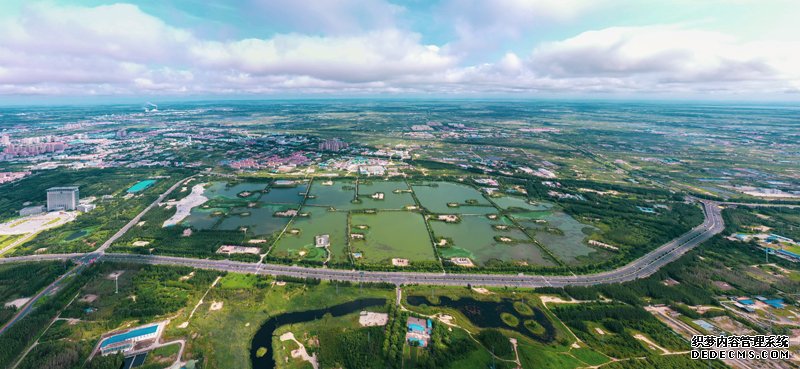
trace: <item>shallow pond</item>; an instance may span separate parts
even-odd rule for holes
[[[288,231],[284,233],[275,245],[272,252],[274,256],[300,259],[308,257],[320,261],[325,259],[325,253],[315,247],[315,236],[328,234],[330,238],[330,249],[332,253],[332,261],[345,263],[348,259],[347,242],[347,212],[333,212],[324,207],[305,206],[300,211],[309,213],[309,217],[295,217],[289,225],[288,229],[300,229],[300,234],[292,234]]]
[[[449,247],[440,248],[439,251],[443,258],[460,257],[470,257],[477,265],[482,265],[493,259],[504,261],[523,261],[531,265],[549,266],[554,264],[537,245],[530,241],[527,235],[513,225],[510,221],[503,217],[498,220],[491,220],[483,216],[461,216],[461,223],[447,223],[439,221],[431,221],[430,224],[436,238],[442,237],[449,238],[454,243]],[[506,243],[495,240],[495,236],[507,237],[520,242]],[[492,227],[497,224],[510,227],[506,230],[496,230]]]
[[[274,212],[283,211],[292,208],[286,205],[262,204],[257,207],[252,208],[242,207],[232,208],[230,212],[215,229],[224,230],[237,230],[241,227],[247,227],[249,231],[256,235],[268,235],[282,230],[291,219],[286,217],[275,217]]]
[[[478,205],[491,205],[478,190],[467,185],[441,181],[436,182],[430,182],[423,185],[416,185],[412,186],[414,191],[422,206],[434,213],[441,213],[452,214],[465,212],[464,209],[455,209],[447,206],[448,203],[455,203],[462,204],[462,208],[469,200],[475,200]],[[487,212],[495,212],[495,208],[487,208]]]
[[[409,188],[405,182],[401,181],[393,181],[373,180],[375,181],[360,182],[358,186],[358,192],[361,203],[355,207],[365,209],[402,209],[408,205],[415,205],[415,202],[410,192],[406,192],[394,193],[395,190],[409,191]],[[379,192],[384,194],[384,199],[380,200],[371,198],[372,195]]]
[[[262,195],[259,201],[263,203],[290,203],[299,204],[303,199],[308,186],[307,184],[303,183],[293,187],[276,187],[270,188],[268,192]]]
[[[437,304],[432,303],[427,297],[410,295],[405,299],[410,306],[439,306],[457,309],[475,325],[481,328],[502,328],[518,332],[539,342],[546,343],[552,342],[556,335],[556,330],[552,322],[540,308],[528,305],[533,312],[533,316],[524,316],[515,310],[513,299],[503,299],[499,302],[478,300],[471,298],[464,297],[454,300],[446,296],[440,297]],[[519,323],[516,327],[511,327],[504,323],[500,315],[504,313],[518,317]],[[534,321],[543,328],[542,332],[531,332],[523,322],[527,320]]]
[[[533,203],[534,204],[528,203],[527,199],[521,197],[513,196],[504,196],[497,198],[492,198],[492,201],[496,204],[501,208],[505,210],[516,208],[519,209],[523,209],[527,211],[542,211],[551,209],[553,207],[552,203],[543,202]]]
[[[564,212],[559,210],[554,210],[548,214],[544,214],[541,218],[547,222],[546,224],[529,222],[522,223],[535,231],[534,238],[550,250],[556,257],[569,264],[574,264],[579,263],[578,258],[587,256],[596,251],[585,243],[585,238],[597,228],[579,222]],[[546,227],[553,227],[559,229],[561,232],[547,232]]]
[[[351,240],[351,248],[355,251],[363,251],[362,261],[368,263],[375,263],[382,262],[388,264],[391,258],[405,258],[412,261],[419,260],[436,260],[430,239],[422,215],[416,212],[402,211],[380,211],[375,214],[351,214],[352,231],[365,234],[365,240]],[[369,226],[364,230],[358,229],[359,224]]]
[[[72,241],[86,236],[90,233],[90,229],[82,229],[77,231],[76,231],[71,234],[65,238],[65,241]]]
[[[334,180],[332,185],[326,185],[326,180],[316,180],[311,184],[310,195],[311,197],[307,199],[305,204],[309,205],[326,206],[330,206],[340,210],[348,210],[357,206],[352,202],[355,198],[355,183],[350,180]]]
[[[205,190],[204,195],[210,199],[213,199],[217,197],[223,197],[231,199],[243,199],[252,201],[257,199],[261,195],[261,191],[267,187],[267,183],[253,182],[247,182],[232,184],[224,182],[212,182]],[[240,194],[245,192],[250,192],[250,196],[243,197],[237,196]]]

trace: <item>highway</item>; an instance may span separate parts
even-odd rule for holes
[[[329,280],[359,282],[377,282],[397,284],[416,284],[462,286],[471,285],[521,287],[561,287],[571,285],[582,286],[625,282],[649,276],[665,265],[677,259],[682,255],[724,229],[724,225],[718,203],[706,200],[698,200],[702,203],[705,219],[703,223],[684,234],[626,265],[614,270],[592,274],[565,276],[556,276],[513,274],[485,274],[409,272],[379,272],[305,267],[263,263],[257,263],[164,256],[107,253],[101,250],[86,254],[67,254],[35,255],[0,259],[0,263],[27,261],[60,260],[71,259],[84,263],[99,259],[105,261],[183,266],[220,271]]]
[[[142,217],[151,209],[161,203],[171,192],[184,183],[195,176],[191,176],[178,181],[169,188],[111,237],[92,253],[80,254],[61,254],[35,255],[7,258],[0,258],[0,264],[15,262],[50,261],[57,260],[66,260],[71,259],[77,261],[77,265],[73,267],[50,284],[34,296],[7,322],[0,329],[0,334],[4,333],[7,329],[30,313],[37,301],[43,297],[52,293],[57,290],[62,281],[75,274],[81,272],[84,268],[103,256],[107,248],[114,242],[122,236],[132,227],[139,222]]]
[[[161,265],[183,266],[218,271],[304,278],[361,283],[389,283],[397,285],[411,284],[455,286],[531,287],[586,286],[630,281],[650,276],[663,266],[677,259],[685,253],[724,230],[720,203],[708,200],[694,199],[703,205],[704,222],[686,233],[624,266],[614,270],[591,274],[566,276],[556,276],[513,274],[437,273],[417,272],[384,272],[318,268],[259,263],[149,255],[106,253],[106,249],[113,241],[105,243],[94,252],[82,254],[50,254],[0,258],[0,263],[72,260],[78,264],[30,300],[7,324],[0,328],[0,334],[29,313],[37,300],[55,290],[60,282],[95,261],[107,261]],[[176,188],[176,184],[111,238],[118,239],[149,210]]]
[[[720,208],[716,202],[702,200],[705,222],[690,231],[626,265],[614,270],[592,274],[568,276],[553,276],[513,274],[479,274],[407,272],[379,272],[305,267],[263,263],[264,264],[221,260],[197,259],[179,257],[107,253],[102,256],[102,260],[109,261],[163,265],[174,265],[231,272],[319,279],[340,281],[403,284],[413,284],[463,286],[534,287],[579,285],[584,286],[611,283],[625,282],[649,276],[665,265],[677,259],[682,255],[724,229]]]

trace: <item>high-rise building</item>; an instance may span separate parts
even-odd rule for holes
[[[11,143],[10,135],[6,134],[2,134],[4,135],[0,135],[0,145],[4,146],[8,146],[12,144]]]
[[[334,152],[343,150],[348,148],[348,144],[338,139],[330,139],[319,143],[319,150],[324,151],[334,151]]]
[[[67,187],[55,187],[47,189],[47,211],[64,210],[75,210],[79,203],[79,188],[76,186],[71,186]]]

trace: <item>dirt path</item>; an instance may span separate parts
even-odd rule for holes
[[[192,318],[194,314],[201,304],[203,304],[205,298],[212,288],[220,281],[222,277],[218,276],[212,283],[210,286],[195,306],[187,319],[187,323]]]
[[[294,336],[292,332],[287,332],[280,336],[280,341],[294,341],[300,348],[291,351],[291,356],[294,358],[299,358],[310,363],[314,369],[319,369],[319,364],[317,359],[316,354],[312,355],[308,355],[308,353],[304,345],[297,340]]]
[[[644,342],[648,345],[659,350],[664,354],[668,354],[672,353],[672,352],[657,344],[651,340],[647,337],[641,334],[635,334],[633,337],[639,340]]]

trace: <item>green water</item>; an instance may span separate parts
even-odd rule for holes
[[[404,258],[412,261],[436,260],[422,215],[418,213],[403,211],[385,211],[374,214],[351,214],[351,224],[354,232],[365,233],[366,240],[351,240],[351,248],[356,252],[363,252],[363,257],[360,262],[376,264],[391,264],[391,258]],[[366,230],[357,229],[357,225],[366,225],[370,228]]]
[[[269,192],[262,195],[259,201],[265,203],[275,203],[298,204],[303,201],[303,196],[300,194],[305,192],[307,188],[308,184],[299,184],[294,187],[280,187],[270,188]]]
[[[529,204],[527,199],[521,197],[511,196],[505,196],[498,198],[494,198],[491,200],[501,208],[505,210],[512,208],[522,209],[528,211],[542,211],[551,209],[553,207],[552,203],[545,202],[541,202],[534,204]]]
[[[313,205],[333,207],[339,210],[348,210],[356,207],[352,202],[355,197],[355,183],[350,180],[336,180],[330,187],[322,184],[326,180],[315,180],[312,184],[310,194],[316,197],[307,199],[306,204]]]
[[[296,193],[305,190],[305,185],[301,185],[295,188],[284,188],[274,189],[266,194],[261,194],[268,184],[259,182],[244,182],[231,185],[225,182],[212,182],[207,187],[203,195],[210,199],[207,203],[210,208],[195,207],[183,223],[198,229],[237,230],[244,226],[253,234],[263,236],[282,230],[290,218],[273,217],[274,212],[296,207],[303,198]],[[251,192],[250,196],[242,197],[238,195],[244,191]],[[255,207],[247,207],[247,203],[256,203]],[[223,215],[213,215],[219,211]],[[281,203],[286,204],[275,204],[270,202]]]
[[[531,221],[524,221],[522,225],[536,231],[535,232],[534,238],[545,246],[559,259],[568,264],[580,264],[579,258],[584,258],[596,251],[584,242],[588,234],[598,229],[591,226],[580,223],[569,215],[559,210],[555,210],[550,212],[541,214],[538,218],[547,221],[547,224],[535,223]],[[563,235],[553,233],[545,231],[545,227],[554,227],[560,229],[563,233]]]
[[[452,246],[438,249],[444,259],[455,257],[470,257],[477,265],[482,265],[493,259],[507,262],[516,261],[524,261],[531,265],[541,265],[548,266],[553,264],[545,255],[541,249],[530,241],[528,237],[519,229],[513,228],[503,231],[495,230],[491,225],[496,224],[502,224],[513,227],[512,223],[503,217],[499,220],[491,220],[483,216],[461,216],[461,222],[455,224],[436,221],[430,221],[435,237],[443,237],[450,238],[453,242]],[[510,244],[495,241],[494,236],[503,236],[526,242]]]
[[[468,200],[477,200],[477,204],[486,205],[491,205],[479,191],[469,186],[461,184],[439,181],[441,182],[431,182],[424,185],[414,185],[413,189],[422,206],[432,212],[450,214],[457,213],[461,213],[462,209],[451,208],[446,205],[449,203],[458,203],[463,205]],[[487,212],[495,212],[495,210],[484,210]],[[431,186],[432,183],[439,186]]]
[[[479,206],[462,205],[452,208],[448,208],[450,214],[478,215],[484,215],[489,214],[498,213],[497,207],[489,206]]]
[[[239,183],[231,185],[225,182],[213,182],[205,189],[204,196],[210,199],[222,197],[232,199],[243,199],[251,201],[255,200],[261,195],[261,191],[267,187],[267,183],[249,182]],[[239,193],[245,192],[245,191],[253,193],[249,196],[244,198],[238,196]]]
[[[326,208],[306,206],[300,211],[310,213],[310,217],[295,217],[288,229],[296,228],[301,230],[300,235],[285,233],[274,246],[272,255],[280,257],[289,257],[297,259],[325,260],[324,250],[315,247],[315,236],[325,234],[330,235],[330,249],[332,253],[331,262],[344,262],[348,261],[347,244],[347,212],[330,212]],[[298,254],[303,250],[307,253],[304,257]]]
[[[408,192],[394,193],[393,190],[408,190],[409,188],[404,181],[392,181],[374,180],[376,181],[364,182],[359,183],[359,199],[363,202],[355,207],[365,209],[402,209],[408,205],[416,205],[412,195]],[[384,199],[380,200],[372,199],[370,196],[378,192],[384,193]]]
[[[222,218],[222,216],[211,215],[215,212],[220,211],[224,213],[228,210],[224,208],[208,208],[196,207],[191,210],[190,214],[182,223],[183,225],[192,227],[196,229],[203,230],[212,229],[216,223],[218,223]]]
[[[262,204],[258,207],[251,208],[245,207],[232,208],[230,212],[215,229],[224,230],[237,230],[241,227],[247,227],[249,231],[256,235],[268,235],[283,230],[290,218],[273,216],[276,211],[284,211],[291,207],[284,205]]]

